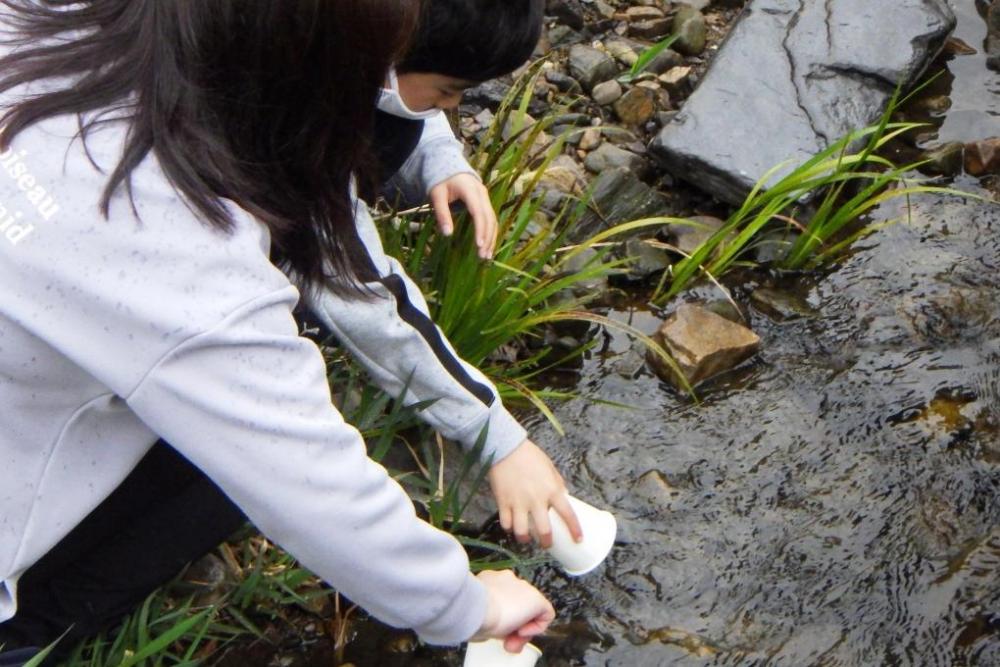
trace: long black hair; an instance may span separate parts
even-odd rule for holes
[[[307,289],[323,284],[341,293],[362,294],[359,281],[371,280],[368,256],[356,232],[350,189],[352,176],[365,185],[371,176],[371,138],[375,103],[387,70],[402,49],[418,18],[418,0],[1,0],[13,32],[3,42],[18,48],[0,60],[0,93],[29,81],[68,76],[69,85],[13,104],[1,118],[0,150],[6,150],[18,132],[41,120],[66,113],[80,117],[82,141],[98,123],[127,122],[128,133],[121,160],[110,175],[98,206],[106,218],[113,193],[123,186],[132,200],[130,172],[152,151],[170,182],[207,224],[229,231],[233,224],[221,199],[230,199],[268,226],[279,262]]]

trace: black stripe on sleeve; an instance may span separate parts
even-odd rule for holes
[[[395,298],[399,316],[418,331],[431,348],[441,364],[452,376],[459,383],[485,405],[490,406],[495,402],[495,395],[488,387],[472,378],[460,362],[446,346],[437,327],[429,317],[410,302],[403,280],[398,275],[392,274],[379,280]]]

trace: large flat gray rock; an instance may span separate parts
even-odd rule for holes
[[[752,0],[720,49],[704,79],[676,117],[651,143],[651,153],[670,171],[722,199],[737,203],[770,168],[788,160],[791,164],[775,180],[853,129],[866,126],[879,117],[898,82],[912,83],[934,57],[955,25],[955,17],[944,0]]]

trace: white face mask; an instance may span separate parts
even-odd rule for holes
[[[440,112],[435,108],[419,112],[411,110],[404,102],[399,92],[397,73],[394,68],[390,68],[388,76],[389,82],[389,88],[383,88],[377,105],[379,110],[403,118],[414,120],[423,120],[434,116]]]

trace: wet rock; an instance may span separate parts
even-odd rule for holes
[[[582,6],[578,0],[547,0],[545,10],[546,14],[555,18],[562,24],[567,26],[575,30],[582,30],[585,24]]]
[[[638,126],[643,124],[653,117],[656,110],[656,94],[648,88],[637,86],[627,91],[624,95],[614,102],[613,108],[619,119],[627,125]]]
[[[909,85],[934,57],[956,22],[945,0],[893,0],[876,4],[862,0],[829,0],[825,2],[803,2],[799,0],[752,0],[716,55],[709,70],[680,113],[655,138],[650,149],[667,169],[726,201],[737,203],[769,169],[788,160],[789,166],[772,176],[772,183],[852,129],[868,125],[880,115],[898,82]],[[886,31],[884,16],[892,14],[893,31]]]
[[[669,232],[674,241],[674,244],[682,254],[689,255],[694,253],[698,248],[702,244],[712,236],[724,225],[724,220],[711,216],[691,216],[687,219],[695,224],[689,225],[674,224],[669,226]]]
[[[611,104],[622,97],[623,91],[622,86],[614,79],[597,84],[593,89],[591,97],[598,105],[605,106]]]
[[[990,173],[1000,173],[1000,137],[993,137],[966,144],[964,154],[964,167],[966,172],[974,176],[978,176]]]
[[[963,163],[964,144],[960,142],[949,142],[939,146],[930,148],[924,153],[923,159],[930,161],[922,168],[930,173],[951,176],[956,175],[962,171]]]
[[[641,280],[665,270],[670,267],[672,263],[666,251],[660,248],[655,247],[643,239],[633,238],[627,241],[625,245],[625,255],[633,260],[629,264],[629,274],[631,278]]]
[[[623,222],[643,218],[669,214],[669,203],[663,196],[641,181],[633,172],[626,168],[607,169],[599,174],[592,184],[591,210],[584,214],[572,231],[570,236],[572,241],[577,242],[603,230]]]
[[[597,84],[614,78],[618,72],[617,66],[612,58],[607,54],[592,47],[580,44],[575,44],[570,48],[568,60],[569,72],[582,86],[587,91],[592,91]]]
[[[605,142],[587,156],[584,162],[586,169],[594,173],[600,173],[608,169],[623,168],[633,172],[643,172],[646,168],[646,162],[636,154],[610,143]]]
[[[551,48],[556,48],[569,45],[577,44],[584,41],[584,36],[568,26],[560,24],[553,27],[547,32],[547,37]]]
[[[760,339],[754,332],[695,304],[682,304],[663,324],[653,337],[658,342],[671,354],[685,377],[692,386],[733,368],[755,354],[759,347]],[[648,354],[647,358],[651,366],[660,377],[679,388],[683,386],[673,370],[656,355]]]
[[[680,35],[674,43],[673,48],[683,54],[690,55],[698,55],[704,51],[707,35],[705,19],[701,12],[693,6],[681,4],[675,14],[672,25],[672,33]]]
[[[583,91],[580,85],[573,77],[556,70],[547,70],[544,75],[546,80],[557,88],[562,93],[578,94]]]
[[[817,311],[800,295],[790,292],[767,287],[761,287],[754,290],[750,295],[751,301],[756,308],[770,318],[777,321],[784,321],[802,318],[812,318],[817,316]]]

